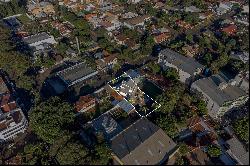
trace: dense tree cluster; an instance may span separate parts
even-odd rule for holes
[[[237,120],[236,121],[233,125],[234,130],[235,132],[239,137],[239,138],[247,143],[249,142],[249,119],[250,118],[247,117]]]
[[[1,3],[0,8],[0,18],[2,18],[13,15],[17,14],[21,14],[25,13],[26,1],[24,0],[12,0],[12,1],[5,3]]]
[[[208,148],[208,154],[212,157],[219,157],[222,153],[222,151],[220,147],[216,145],[209,145]]]

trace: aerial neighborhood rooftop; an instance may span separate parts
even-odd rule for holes
[[[249,165],[249,22],[249,0],[190,0],[186,1],[164,0],[143,1],[139,0],[60,0],[56,1],[46,0],[0,0],[0,157],[0,165],[196,165]]]

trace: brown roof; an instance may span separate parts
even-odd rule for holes
[[[120,34],[114,37],[119,41],[125,41],[129,38],[125,36],[126,35]]]
[[[22,110],[18,111],[14,111],[16,112],[12,113],[12,117],[15,122],[16,123],[20,123],[20,122],[22,118],[22,116],[20,112]]]
[[[7,128],[7,124],[5,122],[1,122],[3,123],[0,123],[0,131],[2,131],[6,129]]]
[[[111,91],[111,96],[115,98],[115,100],[121,101],[125,98],[122,96],[114,90]]]
[[[0,107],[1,107],[7,104],[11,101],[11,95],[9,94],[5,94],[1,96],[0,99]]]
[[[216,140],[217,139],[217,135],[213,128],[213,124],[210,121],[210,119],[204,118],[202,116],[202,118],[198,116],[194,116],[188,120],[188,125],[187,125],[192,132],[194,133],[195,139],[198,138],[196,134],[200,134],[203,133],[202,136],[199,137],[198,141],[201,147],[202,146],[207,145],[207,144],[212,142]]]
[[[154,39],[156,43],[160,43],[165,41],[170,38],[170,34],[168,33],[161,33],[161,34],[154,37]]]
[[[85,95],[87,96],[81,96],[79,100],[76,102],[75,107],[77,112],[81,111],[81,110],[86,108],[94,104],[95,104],[95,99],[94,97],[90,95]]]
[[[16,156],[11,158],[5,161],[5,164],[8,165],[21,165],[22,163],[22,157],[18,155]]]
[[[89,21],[91,18],[92,20],[92,18],[97,16],[97,14],[94,14],[93,13],[85,15],[85,19]]]
[[[237,29],[236,25],[232,24],[228,26],[223,28],[222,29],[221,31],[226,33],[230,35],[232,34],[236,34],[234,33],[238,30]]]
[[[103,21],[99,24],[101,24],[101,26],[106,27],[104,28],[111,27],[113,24],[107,21]]]
[[[113,54],[111,55],[110,55],[104,58],[105,63],[109,63],[115,60],[116,58],[117,57]]]

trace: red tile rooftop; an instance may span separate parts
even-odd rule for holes
[[[162,34],[155,36],[154,39],[156,43],[160,43],[165,41],[170,38],[170,34],[166,33],[162,33]]]
[[[233,24],[230,25],[221,29],[221,31],[227,33],[229,35],[235,34],[237,31],[237,26]]]
[[[0,96],[0,107],[1,107],[9,103],[11,98],[11,95],[10,94],[6,94],[2,96]]]
[[[81,96],[79,100],[76,102],[75,107],[77,112],[81,111],[81,110],[86,108],[94,104],[95,104],[95,99],[94,97],[90,95],[85,95],[87,96]]]

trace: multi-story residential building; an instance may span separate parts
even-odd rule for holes
[[[25,37],[22,39],[25,45],[26,44],[30,48],[29,52],[32,56],[35,61],[37,59],[37,55],[48,52],[50,49],[51,51],[51,46],[56,45],[54,44],[58,44],[57,43],[52,35],[48,35],[46,32],[42,32],[37,34]]]
[[[102,135],[107,142],[109,146],[113,152],[112,154],[114,161],[114,165],[155,165],[162,164],[176,153],[178,149],[175,142],[160,128],[151,122],[146,118],[141,118],[134,121],[130,125],[130,123],[125,126],[118,123],[111,112],[106,112],[95,119],[89,123],[91,127],[94,134],[98,137],[98,135]],[[87,142],[88,138],[84,140]]]
[[[28,122],[24,115],[22,111],[18,106],[14,100],[13,100],[11,95],[7,93],[0,96],[0,142],[4,142],[14,138],[20,133],[24,133],[27,127],[28,123]]]
[[[117,59],[115,55],[110,55],[101,59],[96,60],[97,68],[98,70],[102,70],[105,71],[113,68],[116,63],[117,63]]]
[[[115,136],[110,140],[111,144],[111,148],[114,154],[114,159],[117,164],[124,165],[156,165],[161,164],[172,156],[177,150],[175,142],[160,128],[145,118],[141,118],[133,124]]]
[[[1,115],[0,113],[0,142],[2,142],[15,138],[18,134],[23,133],[25,132],[28,125],[28,122],[25,117],[21,110],[22,109],[16,109],[6,113],[5,113]]]
[[[213,75],[207,78],[205,78],[195,81],[191,86],[191,90],[195,92],[196,91],[200,92],[203,96],[207,104],[208,112],[210,116],[216,119],[219,118],[224,115],[224,113],[233,108],[241,105],[245,103],[248,99],[249,98],[246,92],[239,87],[237,85],[237,80],[228,80],[226,76],[221,73],[219,74]]]
[[[226,145],[225,145],[227,149],[227,154],[231,157],[236,161],[236,165],[249,165],[249,153],[245,148],[243,144],[242,144],[235,136],[230,139],[226,141]]]
[[[186,57],[180,54],[169,49],[164,49],[166,50],[162,50],[159,54],[158,62],[163,69],[164,70],[165,70],[170,67],[174,68],[178,71],[179,75],[179,80],[184,83],[189,84],[191,80],[195,78],[196,76],[197,75],[201,73],[204,68],[204,66],[199,63],[192,58],[190,57]]]

